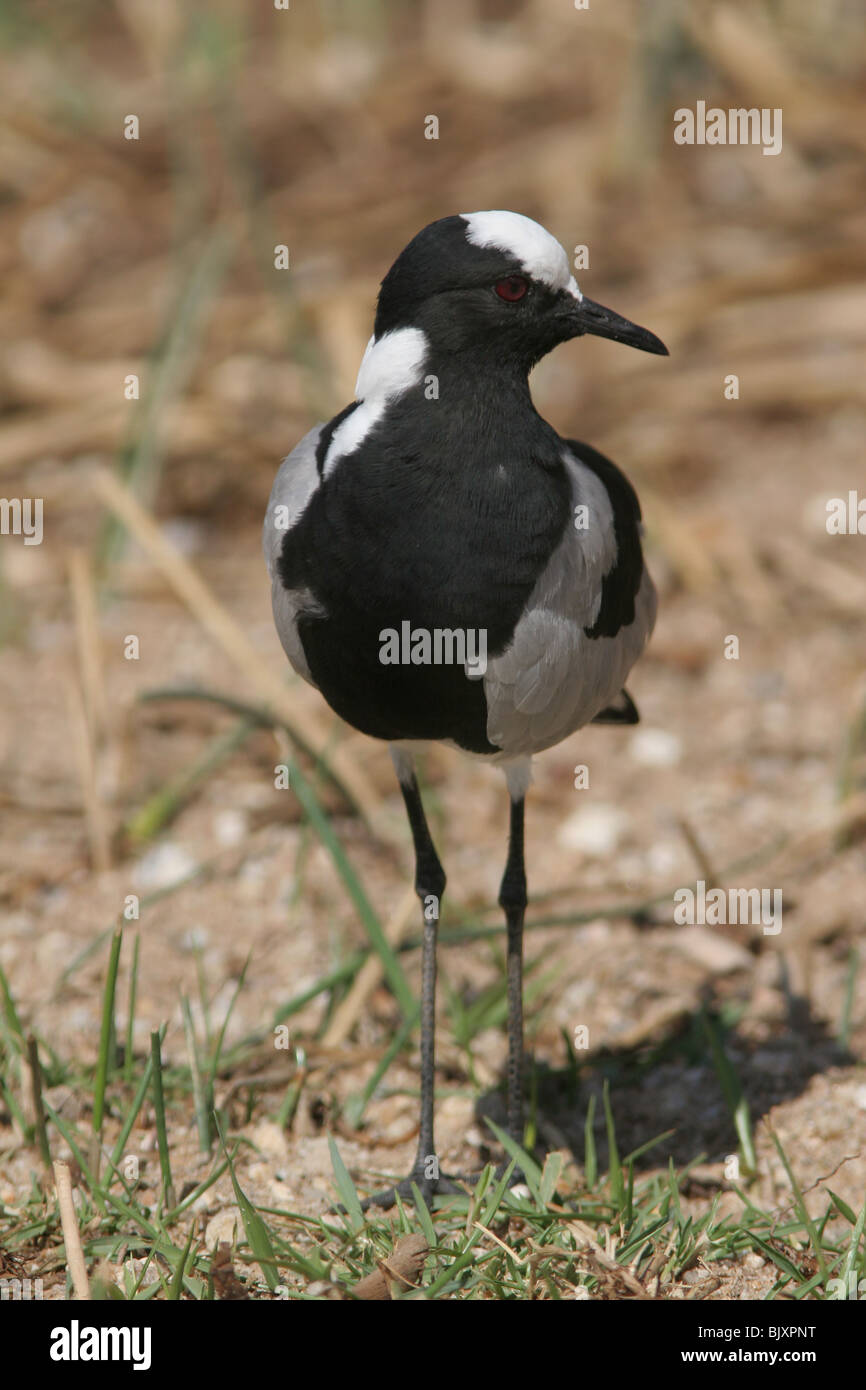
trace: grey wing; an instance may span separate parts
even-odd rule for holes
[[[507,755],[531,754],[554,745],[588,722],[619,696],[631,667],[643,651],[655,621],[656,593],[645,567],[635,602],[635,620],[612,636],[588,637],[585,629],[595,624],[602,601],[602,581],[617,559],[612,502],[602,480],[569,451],[563,456],[570,476],[573,504],[588,507],[586,529],[568,528],[535,587],[505,653],[489,661],[484,680],[488,708],[487,735]]]
[[[276,566],[287,534],[297,522],[320,484],[316,460],[316,449],[323,425],[319,423],[300,441],[283,462],[277,474],[271,491],[263,527],[263,550],[272,586],[272,605],[275,624],[281,643],[294,670],[313,685],[312,679],[297,629],[297,618],[300,611],[314,606],[314,600],[308,590],[287,590],[282,583]]]

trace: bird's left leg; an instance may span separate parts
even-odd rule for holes
[[[436,955],[439,915],[446,877],[430,834],[412,761],[403,750],[391,747],[392,758],[398,775],[412,834],[415,854],[415,890],[421,904],[423,924],[421,1015],[421,1077],[420,1127],[417,1151],[411,1174],[396,1186],[368,1197],[363,1205],[392,1206],[398,1193],[404,1200],[413,1201],[412,1184],[416,1185],[428,1207],[434,1194],[461,1191],[450,1179],[440,1173],[434,1143],[435,1025]]]
[[[523,930],[527,896],[524,854],[524,822],[525,788],[509,777],[510,825],[508,855],[500,889],[499,902],[505,913],[507,933],[508,1064],[507,1069],[507,1127],[509,1135],[521,1146],[524,1140],[523,1079],[524,1065],[522,971]]]

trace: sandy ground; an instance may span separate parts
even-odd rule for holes
[[[528,1011],[528,1031],[539,1075],[539,1137],[582,1161],[586,1102],[609,1073],[621,1153],[670,1128],[674,1133],[640,1162],[648,1168],[702,1159],[691,1195],[697,1209],[725,1186],[725,1160],[738,1147],[730,1116],[706,1049],[690,1041],[701,1006],[736,1008],[737,1023],[727,1045],[757,1125],[761,1201],[784,1209],[791,1189],[762,1121],[776,1129],[814,1212],[824,1207],[823,1178],[856,1209],[866,1185],[865,979],[856,973],[848,1051],[838,1045],[852,945],[861,933],[866,868],[861,838],[834,850],[841,735],[863,688],[857,629],[785,576],[766,579],[766,616],[721,590],[677,595],[656,559],[662,597],[658,634],[630,684],[643,716],[637,730],[588,729],[537,761],[528,820],[527,857],[536,919],[661,898],[636,920],[606,914],[579,925],[529,933],[526,953],[544,987]],[[166,1061],[186,1060],[178,991],[196,997],[196,947],[219,1024],[249,951],[250,966],[227,1032],[227,1044],[269,1028],[274,1013],[364,939],[326,851],[302,829],[293,793],[274,790],[272,767],[281,755],[269,733],[257,734],[203,789],[156,846],[95,878],[85,870],[62,682],[51,677],[72,659],[72,639],[48,594],[30,614],[29,661],[3,658],[4,707],[17,710],[13,759],[26,752],[14,790],[23,804],[3,815],[18,834],[3,870],[9,905],[1,957],[27,1023],[69,1059],[95,1056],[106,946],[62,983],[69,961],[111,923],[124,901],[209,862],[213,872],[143,911],[136,1040],[143,1053],[151,1029],[167,1018]],[[311,1049],[312,1069],[291,1134],[268,1122],[291,1073],[291,1057],[266,1040],[241,1071],[273,1069],[276,1086],[257,1090],[253,1118],[244,1131],[260,1149],[239,1164],[250,1195],[263,1203],[311,1213],[324,1208],[334,1190],[325,1132],[335,1125],[346,1161],[362,1183],[376,1172],[403,1172],[411,1162],[416,1115],[414,1058],[394,1065],[356,1133],[339,1117],[343,1103],[361,1088],[399,1022],[394,1000],[381,986],[371,997],[347,1045],[317,1058],[314,1040],[324,996],[291,1019],[291,1042]],[[163,595],[126,593],[115,598],[102,619],[109,705],[125,714],[115,773],[133,805],[194,753],[203,733],[227,725],[229,717],[167,703],[133,708],[135,693],[158,684],[230,689],[237,683],[195,624]],[[493,925],[507,803],[496,771],[441,750],[429,762],[437,836],[449,876],[448,899]],[[449,1093],[437,1108],[438,1140],[447,1170],[472,1171],[488,1153],[477,1109],[500,1119],[504,1032],[487,1028],[471,1046],[481,1098],[476,1106],[465,1061],[440,1010],[440,1080]],[[270,662],[279,662],[255,532],[217,534],[204,557],[203,570]],[[706,873],[722,884],[782,891],[781,932],[674,925],[673,891]],[[385,848],[338,808],[334,822],[381,916],[393,914],[411,874],[409,851]],[[727,433],[731,470],[700,496],[701,513],[719,530],[740,525],[758,552],[764,530],[751,460],[736,450],[736,429]],[[790,485],[775,514],[775,525],[802,526],[802,498],[815,483],[801,431],[772,428],[764,446],[785,461]],[[467,1001],[494,978],[493,945],[475,943],[441,949],[442,976]],[[383,793],[383,816],[402,834],[402,811],[383,747],[351,735],[348,743]],[[189,1111],[173,1132],[175,1174],[182,1181],[205,1173]],[[201,1201],[215,1239],[234,1207],[225,1179]],[[579,1090],[567,1093],[564,1039],[587,1028]],[[1,1196],[12,1203],[28,1183],[34,1156],[22,1152],[7,1167]],[[147,1171],[157,1172],[154,1132],[145,1128],[134,1137]],[[133,631],[141,640],[140,662],[122,660],[122,638]],[[724,640],[733,632],[740,637],[740,660],[725,661]],[[667,1038],[669,1052],[641,1071],[650,1048]],[[833,540],[815,538],[815,550],[836,564]],[[590,788],[573,787],[578,764],[589,767]],[[313,704],[317,696],[298,684],[294,697]],[[417,952],[406,963],[417,986]]]

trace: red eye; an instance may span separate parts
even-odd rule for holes
[[[526,279],[520,276],[514,275],[505,278],[496,283],[494,287],[495,291],[500,298],[508,302],[516,302],[524,297],[528,288],[528,283]]]

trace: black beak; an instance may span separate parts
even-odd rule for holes
[[[647,352],[659,355],[669,355],[667,347],[659,338],[648,330],[637,325],[609,309],[584,296],[581,300],[564,307],[564,315],[571,329],[570,336],[574,337],[588,334],[614,340]]]

